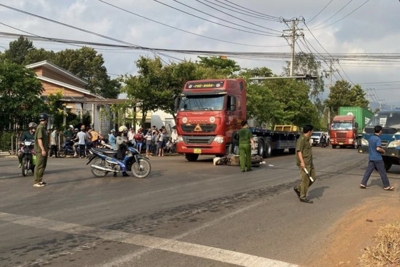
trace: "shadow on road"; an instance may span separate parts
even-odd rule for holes
[[[313,198],[320,199],[318,198],[322,197],[323,193],[324,193],[325,189],[329,188],[329,186],[324,186],[320,187],[313,189],[309,192],[309,198],[311,199],[315,199]]]

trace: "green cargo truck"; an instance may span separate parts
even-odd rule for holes
[[[336,148],[336,146],[344,147],[349,146],[356,148],[360,146],[361,139],[363,130],[373,116],[373,113],[369,110],[365,108],[359,107],[340,107],[338,115],[334,117],[330,128],[330,139],[332,148]]]

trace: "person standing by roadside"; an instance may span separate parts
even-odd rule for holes
[[[110,132],[108,139],[109,145],[112,146],[112,149],[115,150],[116,144],[115,129],[112,129]]]
[[[135,130],[132,128],[131,127],[127,133],[127,137],[129,142],[135,147],[136,147],[135,136]]]
[[[151,156],[152,152],[151,154],[152,137],[152,131],[153,130],[149,129],[148,130],[144,138],[145,138],[146,142],[146,155],[147,157]]]
[[[142,148],[144,136],[142,132],[142,128],[139,128],[137,133],[134,137],[136,143],[136,147],[139,153],[140,154],[142,150]]]
[[[77,135],[78,140],[79,150],[79,156],[82,158],[84,158],[85,155],[86,141],[88,139],[88,135],[84,132],[85,127],[81,127],[80,133],[79,131]]]
[[[239,146],[240,164],[240,168],[242,172],[249,171],[251,171],[251,149],[254,149],[255,146],[252,132],[249,129],[248,122],[245,120],[241,122],[242,128],[242,129],[237,132],[237,134],[239,138]]]
[[[55,158],[58,158],[58,132],[56,128],[54,128],[52,134],[51,132],[50,143],[51,148],[50,152],[49,157],[53,157],[52,156],[54,152]]]
[[[164,156],[163,149],[164,151],[164,145],[163,147],[164,141],[164,130],[163,132],[162,128],[157,136],[158,148],[158,156]]]
[[[36,164],[34,172],[35,181],[33,187],[43,187],[47,184],[43,180],[43,175],[46,168],[47,163],[47,159],[49,144],[49,140],[46,129],[48,120],[48,115],[44,113],[39,115],[39,119],[40,123],[36,130],[35,137],[35,142],[34,147],[36,154]]]
[[[303,134],[299,138],[296,143],[297,167],[298,165],[300,169],[300,173],[301,183],[296,187],[294,187],[294,191],[298,196],[301,202],[312,204],[314,202],[307,198],[308,188],[314,183],[310,180],[309,176],[310,175],[313,178],[314,182],[316,178],[315,174],[315,170],[313,162],[312,153],[310,141],[310,138],[313,132],[313,125],[305,125],[303,128]],[[306,172],[307,171],[309,175]]]
[[[387,191],[393,191],[394,187],[390,185],[389,179],[388,179],[383,160],[382,156],[385,152],[381,145],[381,140],[379,136],[382,134],[382,126],[378,125],[374,127],[375,134],[369,140],[369,161],[367,169],[364,175],[360,185],[360,189],[366,189],[369,178],[375,168],[380,174],[383,185],[383,189]]]

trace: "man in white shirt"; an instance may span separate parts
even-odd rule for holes
[[[85,154],[85,141],[86,133],[84,132],[84,128],[81,128],[80,132],[77,135],[78,139],[78,143],[80,150],[80,157],[83,158],[84,158]]]

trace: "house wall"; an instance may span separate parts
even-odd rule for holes
[[[78,87],[83,88],[83,87],[82,83],[76,81],[68,77],[58,73],[46,68],[39,67],[32,70],[38,75],[36,76],[41,76],[56,80],[61,82],[65,83]]]

